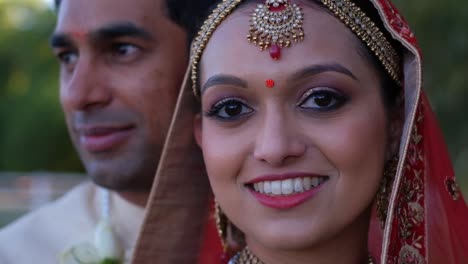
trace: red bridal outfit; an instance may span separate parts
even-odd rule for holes
[[[422,56],[414,35],[393,5],[387,0],[360,1],[359,5],[377,9],[385,28],[392,37],[403,46],[401,65],[405,104],[405,121],[401,141],[398,165],[389,197],[387,218],[383,229],[375,213],[373,213],[369,235],[369,249],[375,263],[396,264],[468,264],[468,209],[456,182],[454,173],[442,135],[422,86]],[[220,264],[221,245],[216,232],[212,214],[212,196],[203,164],[201,152],[194,142],[192,124],[198,102],[192,92],[189,66],[185,81],[181,89],[180,95],[147,208],[146,218],[135,253],[133,263],[138,264],[153,263],[176,264]]]
[[[400,158],[389,202],[388,214],[381,242],[371,237],[380,231],[374,226],[371,231],[369,241],[375,259],[380,259],[381,263],[392,264],[420,263],[437,264],[441,263],[460,264],[468,263],[468,209],[455,179],[455,175],[443,137],[422,85],[422,55],[414,35],[407,24],[392,4],[386,0],[371,1],[377,9],[386,27],[393,37],[401,43],[405,49],[403,56],[403,81],[405,100],[405,124],[400,147]]]

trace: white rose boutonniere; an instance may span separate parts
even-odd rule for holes
[[[99,222],[96,228],[94,235],[94,242],[84,242],[70,248],[63,253],[60,258],[60,264],[123,264],[123,249],[116,238],[109,220],[108,219],[104,219]]]

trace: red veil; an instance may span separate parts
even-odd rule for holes
[[[468,225],[464,224],[468,222],[468,209],[456,182],[454,173],[443,137],[422,86],[422,74],[421,53],[414,36],[407,24],[392,4],[386,0],[371,1],[379,11],[381,17],[386,27],[396,40],[400,41],[406,49],[403,62],[405,99],[405,126],[400,148],[400,160],[390,199],[386,224],[383,233],[382,244],[371,236],[379,237],[377,228],[373,227],[370,236],[370,248],[374,250],[374,254],[378,253],[381,245],[381,263],[395,264],[400,263],[450,263],[457,264],[468,263]]]
[[[404,46],[403,61],[403,82],[405,94],[405,123],[400,148],[400,158],[390,198],[386,223],[383,230],[374,213],[369,236],[369,249],[376,262],[388,264],[437,264],[441,263],[454,264],[468,263],[468,209],[455,181],[454,173],[443,138],[422,86],[422,73],[421,54],[413,34],[393,5],[388,0],[369,0],[368,5],[373,4],[378,11],[387,31]],[[134,255],[133,264],[160,263],[194,264],[198,258],[200,264],[220,264],[221,247],[210,212],[211,191],[203,167],[202,156],[193,139],[192,122],[197,103],[192,93],[189,76],[190,66],[180,95],[148,205],[146,217]]]

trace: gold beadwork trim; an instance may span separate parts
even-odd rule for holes
[[[353,3],[348,0],[320,0],[328,8],[364,42],[378,58],[391,78],[401,87],[401,72],[400,59],[398,55],[391,45],[386,39],[384,35],[363,11]],[[219,25],[243,0],[223,0],[214,10],[210,16],[206,19],[197,36],[193,42],[191,50],[191,76],[193,93],[196,97],[200,96],[197,89],[198,65],[202,54],[208,41],[211,37],[213,33]]]
[[[400,86],[402,85],[400,76],[401,72],[400,65],[401,65],[399,56],[387,40],[384,35],[363,11],[353,3],[348,0],[320,0],[327,7],[346,25],[365,43],[378,58],[392,79]]]
[[[211,37],[213,33],[219,25],[243,0],[223,0],[214,10],[212,13],[205,21],[193,43],[192,48],[191,60],[192,64],[191,68],[192,68],[191,76],[193,93],[198,97],[197,85],[198,65],[199,61],[208,41]]]
[[[234,257],[232,261],[233,264],[266,264],[262,261],[252,253],[248,247],[246,247]],[[374,264],[373,258],[369,254],[367,261],[368,264]]]
[[[245,247],[239,254],[236,259],[235,258],[234,264],[266,264],[263,262],[259,259],[250,251],[248,247]]]

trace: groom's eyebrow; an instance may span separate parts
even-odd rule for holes
[[[93,42],[98,43],[107,42],[116,39],[124,37],[131,37],[140,39],[148,41],[151,41],[153,38],[152,34],[143,28],[130,22],[117,22],[106,25],[101,28],[94,30],[90,32],[57,32],[53,33],[49,40],[50,46],[53,48],[60,48],[72,46],[74,42],[74,38],[78,38],[89,37]]]

